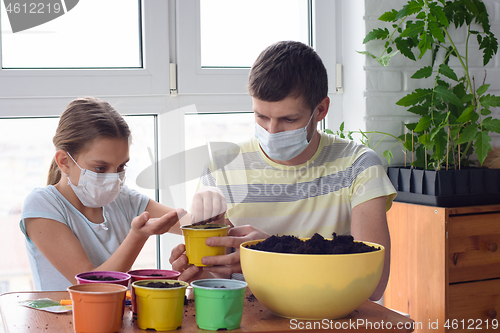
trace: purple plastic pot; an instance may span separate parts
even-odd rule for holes
[[[131,277],[128,273],[113,271],[92,271],[88,272],[78,273],[75,277],[78,283],[78,284],[91,283],[106,283],[119,284],[128,287]],[[116,278],[118,280],[101,280],[87,279],[92,276],[107,278],[106,277]]]
[[[139,280],[159,280],[157,279],[164,280],[166,279],[171,280],[177,280],[181,273],[178,271],[173,270],[151,269],[141,269],[137,270],[132,270],[127,272],[131,277],[130,283],[132,311],[135,315],[137,313],[136,308],[135,291],[132,283]],[[156,276],[150,276],[154,274]]]

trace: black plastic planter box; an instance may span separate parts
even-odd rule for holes
[[[457,170],[438,170],[440,171],[415,169],[402,167],[389,167],[387,172],[390,179],[397,192],[397,197],[394,201],[444,207],[452,207],[493,204],[500,204],[500,169],[472,168]]]

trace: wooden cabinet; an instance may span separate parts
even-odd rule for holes
[[[477,206],[456,208],[445,208],[395,202],[387,215],[391,239],[391,273],[384,297],[384,306],[408,313],[416,323],[415,332],[477,332],[480,327],[482,332],[500,332],[500,248],[500,205]],[[455,330],[445,328],[447,321],[449,325],[455,324]]]

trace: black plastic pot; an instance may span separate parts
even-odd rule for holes
[[[388,167],[388,175],[397,192],[397,196],[395,201],[428,205],[443,207],[454,207],[492,204],[496,204],[500,203],[500,169],[470,168],[459,170],[425,170],[401,167]]]

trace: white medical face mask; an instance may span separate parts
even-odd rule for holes
[[[256,122],[255,125],[255,136],[258,140],[261,147],[266,154],[268,156],[272,159],[282,161],[287,161],[292,159],[297,156],[305,150],[309,144],[307,137],[307,129],[314,114],[313,112],[306,126],[295,130],[285,131],[272,134],[268,132]]]
[[[68,174],[66,175],[68,179],[68,183],[72,188],[74,192],[84,206],[92,208],[97,208],[105,206],[109,204],[115,200],[124,184],[125,176],[125,171],[117,173],[97,173],[86,169],[82,169],[69,153],[68,154],[70,157],[81,170],[81,172],[78,185],[74,185],[71,181]]]

